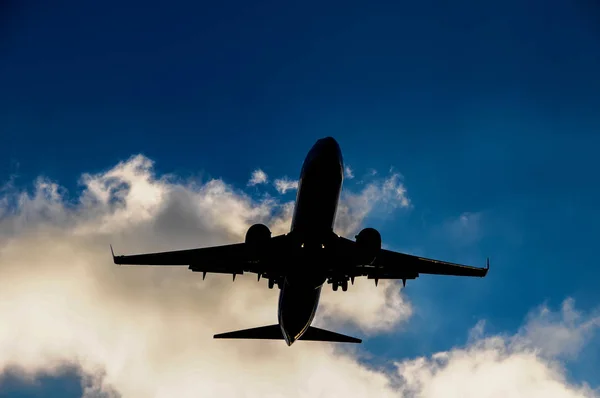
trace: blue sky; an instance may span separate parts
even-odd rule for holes
[[[415,307],[415,316],[400,330],[368,340],[363,347],[383,359],[422,355],[466,342],[468,329],[484,318],[490,331],[516,332],[529,310],[545,302],[555,309],[569,295],[581,310],[593,310],[600,301],[595,244],[598,238],[600,187],[597,182],[600,110],[600,9],[589,2],[529,1],[481,2],[477,1],[441,2],[305,2],[301,4],[228,2],[205,4],[128,1],[92,3],[65,1],[49,5],[31,1],[9,8],[1,40],[0,87],[0,181],[14,180],[18,186],[28,186],[42,174],[75,191],[82,172],[100,172],[140,152],[156,162],[157,172],[220,178],[242,189],[257,167],[271,176],[297,178],[304,155],[317,138],[334,135],[357,178],[344,182],[348,189],[359,189],[358,177],[374,169],[385,175],[391,166],[402,174],[413,208],[366,220],[382,232],[384,242],[392,247],[437,258],[482,265],[488,255],[492,265],[488,278],[481,280],[424,276],[409,283],[405,292]],[[570,377],[600,386],[598,375],[591,371],[600,359],[587,352],[580,363],[569,364]],[[45,396],[66,396],[60,392],[76,376],[69,376],[47,386]],[[35,396],[17,393],[12,381],[0,383],[0,396]],[[456,225],[467,212],[472,222],[461,229]]]

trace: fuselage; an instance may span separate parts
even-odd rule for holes
[[[301,170],[290,233],[294,238],[294,242],[308,255],[301,257],[311,259],[308,263],[303,265],[303,271],[286,277],[281,287],[278,312],[279,324],[288,346],[301,337],[311,324],[316,312],[325,276],[317,272],[322,259],[319,253],[332,235],[343,179],[343,159],[339,145],[333,138],[327,137],[317,141],[308,153]],[[306,268],[313,268],[312,272],[306,272]]]

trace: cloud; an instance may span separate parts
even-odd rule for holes
[[[398,283],[387,280],[380,281],[378,286],[374,286],[374,281],[358,277],[353,285],[348,287],[352,294],[335,294],[325,295],[322,300],[323,308],[318,314],[315,323],[328,323],[336,326],[344,322],[354,323],[362,332],[370,335],[381,332],[390,332],[403,321],[409,319],[413,312],[412,306],[403,296],[398,294],[399,288]],[[366,294],[373,299],[367,301],[362,301]],[[374,291],[380,291],[384,294],[371,295]]]
[[[256,169],[258,170],[253,171],[251,178],[248,183],[248,186],[254,186],[259,184],[263,184],[268,182],[268,177],[266,173],[262,170],[260,169]]]
[[[397,173],[393,173],[383,180],[376,180],[365,184],[363,190],[358,193],[346,191],[342,191],[342,201],[339,206],[335,225],[337,229],[344,231],[356,231],[359,227],[359,225],[369,214],[374,213],[385,216],[390,214],[390,212],[398,208],[410,208],[411,204],[410,200],[406,193],[406,189],[400,180],[401,176]]]
[[[389,201],[391,203],[395,206],[408,207],[410,206],[410,201],[406,194],[406,189],[401,181],[402,177],[400,173],[392,173],[384,182],[383,188],[383,192],[390,198]]]
[[[289,228],[292,204],[265,197],[258,200],[218,179],[202,183],[181,181],[175,176],[155,176],[149,159],[137,155],[104,172],[81,177],[82,191],[71,195],[54,182],[39,178],[30,194],[11,186],[2,191],[0,226],[0,370],[18,369],[25,378],[41,373],[55,375],[72,366],[79,367],[86,389],[85,396],[128,397],[254,396],[411,397],[538,397],[583,397],[600,396],[587,386],[568,382],[561,360],[574,359],[598,328],[597,316],[576,311],[572,300],[566,300],[559,314],[543,306],[530,314],[522,328],[513,335],[485,335],[484,323],[476,324],[466,345],[423,357],[395,361],[395,371],[368,366],[348,346],[300,342],[289,348],[281,341],[213,341],[213,333],[275,323],[278,291],[267,289],[265,280],[258,283],[253,276],[239,276],[234,284],[229,276],[208,274],[206,280],[182,267],[120,267],[112,264],[107,244],[112,241],[120,253],[178,249],[239,241],[252,222],[266,222],[276,234]],[[413,312],[396,283],[381,283],[379,288],[362,279],[345,293],[325,288],[317,322],[337,328],[348,324],[370,334],[392,330]],[[337,230],[346,235],[356,232],[364,219],[376,206],[390,210],[405,207],[410,203],[396,176],[370,182],[359,192],[348,192],[342,201]]]
[[[80,192],[73,195],[55,182],[39,178],[30,193],[7,185],[2,192],[0,227],[0,323],[9,327],[0,328],[0,371],[17,368],[23,375],[31,377],[39,373],[57,374],[67,366],[78,366],[85,377],[88,394],[117,392],[124,397],[197,396],[199,390],[205,395],[234,396],[305,395],[364,396],[370,393],[391,397],[388,377],[384,373],[361,364],[351,352],[340,346],[305,343],[288,348],[282,341],[214,341],[212,335],[219,332],[276,323],[278,289],[267,290],[265,280],[258,283],[252,275],[238,277],[233,284],[229,276],[209,274],[205,280],[183,267],[120,267],[112,264],[108,244],[113,243],[117,253],[171,250],[241,241],[248,227],[256,222],[265,222],[277,235],[289,229],[293,202],[281,202],[271,198],[255,199],[221,180],[203,182],[183,181],[172,175],[155,176],[151,159],[135,156],[104,172],[82,175]],[[391,327],[410,315],[400,307],[408,305],[391,283],[385,290],[353,286],[347,294],[370,313],[367,319],[357,316],[356,308],[338,303],[330,296],[342,293],[324,289],[321,311],[326,315],[321,322],[340,325],[351,325],[370,332]],[[356,224],[345,222],[342,214],[343,233],[351,233]]]
[[[400,396],[409,397],[497,397],[550,397],[554,398],[571,397],[600,397],[600,391],[594,390],[586,384],[575,384],[568,382],[563,365],[557,360],[565,354],[575,355],[599,325],[600,317],[590,314],[584,315],[574,310],[572,299],[566,299],[560,313],[554,313],[544,306],[530,313],[524,326],[513,336],[502,335],[484,336],[484,322],[479,322],[471,332],[469,342],[467,346],[436,354],[396,363],[398,373],[401,378]]]
[[[478,242],[483,237],[484,231],[482,227],[483,217],[483,213],[479,212],[465,212],[455,218],[447,220],[441,227],[434,231],[434,235],[446,238],[449,237],[454,243],[462,245],[472,245]]]
[[[354,177],[353,170],[349,167],[351,166],[346,165],[344,171],[345,173],[345,177],[348,179],[353,179]]]
[[[560,357],[566,359],[574,359],[587,341],[589,341],[600,326],[600,314],[585,315],[575,309],[573,299],[567,298],[562,304],[560,313],[552,312],[546,304],[542,305],[534,312],[529,315],[529,321],[519,332],[513,343],[517,349],[529,348],[535,346],[539,354],[548,358]]]
[[[289,190],[296,189],[298,188],[298,181],[296,180],[291,180],[286,177],[284,177],[280,179],[276,179],[274,182],[275,187],[279,193],[284,194]]]

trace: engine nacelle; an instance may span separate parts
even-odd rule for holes
[[[262,224],[253,224],[248,230],[245,237],[245,243],[253,245],[267,242],[271,237],[272,234],[270,230],[266,225]]]
[[[372,228],[364,228],[359,234],[355,236],[357,244],[362,255],[364,259],[367,264],[372,264],[379,252],[381,248],[381,235],[376,229]]]
[[[263,250],[270,239],[272,234],[270,230],[266,225],[262,224],[253,224],[248,230],[245,237],[245,243],[248,245],[251,252],[251,256],[256,258],[260,257]]]

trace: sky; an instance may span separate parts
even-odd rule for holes
[[[600,293],[597,288],[600,269],[595,262],[600,220],[597,149],[600,144],[600,7],[592,1],[545,1],[301,2],[168,2],[121,0],[96,3],[65,1],[2,2],[0,21],[0,397],[54,397],[289,396],[492,397],[600,397]],[[379,229],[386,248],[481,267],[489,256],[492,269],[484,279],[424,275],[406,285],[360,280],[345,293],[325,287],[315,324],[363,338],[360,347],[273,342],[236,342],[226,346],[211,339],[214,333],[276,323],[277,293],[247,274],[232,282],[228,276],[208,275],[206,281],[184,269],[118,268],[111,263],[109,242],[118,253],[180,249],[241,241],[249,225],[262,221],[281,234],[288,230],[302,159],[317,139],[332,135],[340,144],[347,170],[335,231],[350,238],[367,225]]]

